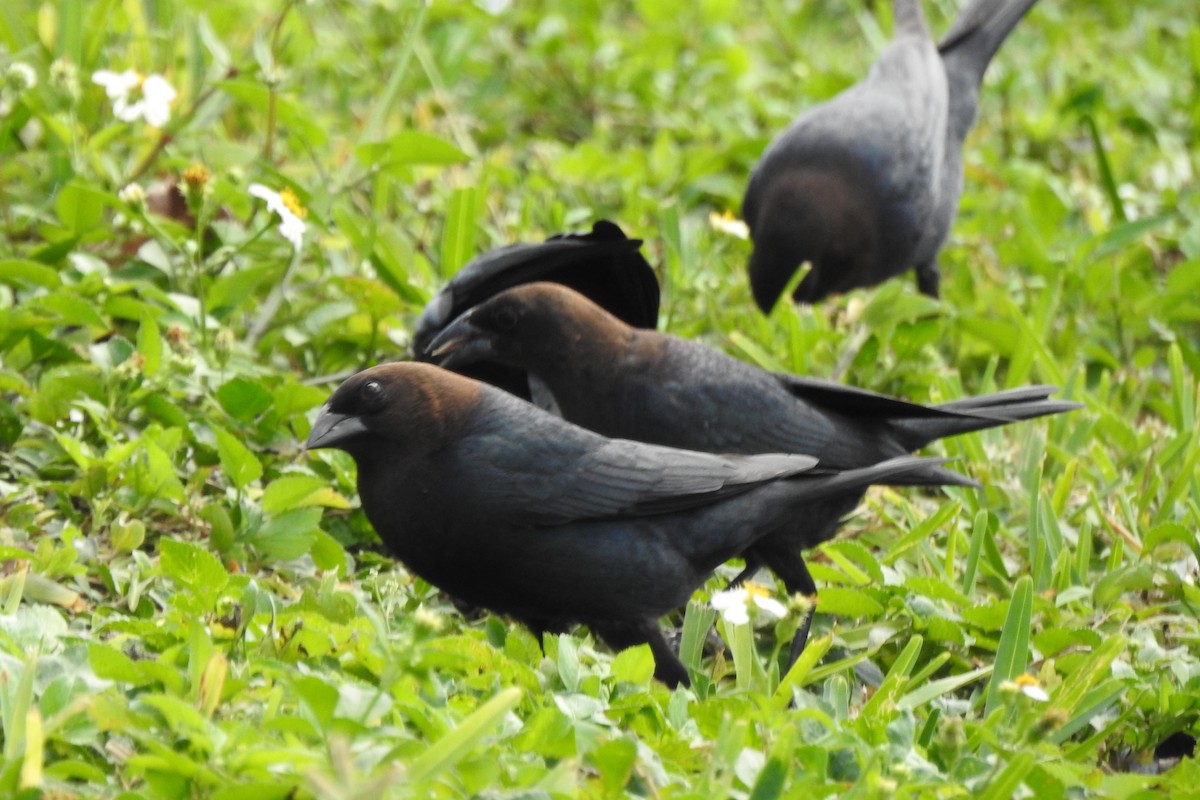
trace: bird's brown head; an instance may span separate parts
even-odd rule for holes
[[[438,363],[450,369],[482,361],[496,362],[536,373],[561,361],[574,359],[582,347],[603,352],[610,346],[620,346],[635,330],[575,291],[557,283],[537,282],[508,289],[470,310],[441,332],[429,346],[429,356]]]
[[[450,439],[480,402],[482,384],[431,365],[412,362],[397,362],[372,367],[351,377],[337,389],[317,417],[306,443],[308,449],[335,448],[344,450],[360,461],[372,453],[418,455],[431,451]]]

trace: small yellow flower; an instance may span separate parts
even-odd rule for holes
[[[280,216],[280,232],[298,251],[301,246],[306,226],[303,220],[308,211],[301,205],[297,197],[291,189],[285,188],[280,192],[276,192],[259,183],[249,185],[248,190],[251,195],[265,201],[269,209]]]
[[[206,166],[199,164],[195,164],[185,169],[182,174],[183,181],[187,186],[202,189],[212,180],[212,173]]]

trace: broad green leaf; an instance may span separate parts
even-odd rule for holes
[[[17,259],[0,259],[0,283],[17,286],[23,285],[38,286],[49,289],[54,289],[61,285],[61,280],[57,271],[36,261]]]
[[[80,182],[73,182],[62,188],[55,199],[55,211],[61,222],[69,229],[76,233],[84,233],[98,226],[102,219],[104,209],[112,200],[111,196],[96,190],[88,184]]]
[[[224,589],[229,579],[228,573],[219,560],[205,548],[192,543],[163,538],[158,543],[160,554],[160,566],[164,575],[211,602]]]
[[[216,392],[216,397],[225,411],[238,420],[248,423],[271,406],[272,396],[260,383],[238,376],[224,383]]]
[[[858,617],[875,618],[883,613],[884,607],[864,590],[845,587],[826,587],[819,590],[817,606],[820,613],[846,617]]]
[[[274,516],[298,508],[313,506],[320,506],[344,509],[349,507],[349,502],[329,486],[327,481],[313,476],[301,475],[285,475],[269,483],[264,492],[262,500],[263,511]]]
[[[402,131],[384,141],[362,144],[355,148],[355,157],[361,164],[383,168],[402,166],[424,165],[441,166],[467,162],[470,158],[458,148],[435,136],[417,131]]]
[[[236,488],[243,489],[250,483],[260,478],[263,470],[262,465],[254,454],[238,439],[220,427],[213,426],[213,431],[218,443],[218,453],[222,469]]]
[[[647,684],[653,675],[655,665],[654,658],[647,644],[622,650],[614,657],[610,670],[611,675],[615,680],[642,685]]]

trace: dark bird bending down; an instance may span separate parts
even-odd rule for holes
[[[557,234],[540,243],[517,243],[489,251],[471,260],[432,298],[416,321],[413,340],[413,357],[421,361],[434,336],[463,312],[505,289],[534,281],[548,281],[570,286],[632,326],[656,328],[661,292],[653,270],[640,251],[641,239],[628,239],[618,225],[605,220],[594,222],[591,232],[584,234]],[[528,399],[529,391],[523,374],[516,370],[495,364],[479,364],[463,372]]]
[[[784,452],[814,455],[823,468],[857,469],[910,453],[940,438],[1078,408],[1078,404],[1047,399],[1055,387],[1037,386],[926,407],[828,382],[765,371],[693,341],[653,331],[631,328],[572,290],[545,282],[512,288],[474,308],[443,331],[431,344],[432,356],[451,369],[470,363],[494,362],[526,370],[549,406],[567,420],[604,435],[702,451],[743,454]],[[859,504],[865,485],[828,498],[745,550],[749,571],[761,563],[773,569],[791,593],[815,594],[816,588],[799,551],[833,538],[843,517]]]
[[[935,50],[917,0],[894,0],[895,34],[864,80],[801,115],[771,143],[752,172],[742,209],[754,243],[749,268],[752,290],[759,307],[769,312],[803,261],[812,266],[793,294],[795,301],[813,303],[829,294],[878,283],[915,267],[919,291],[936,298],[941,277],[936,259],[958,210],[963,181],[962,146],[976,118],[979,90],[987,66],[1007,36],[1036,0],[970,0]]]
[[[604,437],[561,420],[499,389],[429,365],[408,362],[376,366],[352,377],[336,391],[315,421],[307,448],[335,447],[347,451],[358,464],[358,487],[364,511],[385,544],[415,573],[459,599],[516,617],[538,634],[581,622],[616,649],[648,642],[656,659],[656,676],[669,685],[688,684],[688,673],[663,640],[656,618],[680,606],[717,566],[826,498],[881,482],[939,483],[964,479],[938,466],[940,460],[905,457],[853,471],[839,472],[818,467],[814,458],[801,455],[718,456]]]

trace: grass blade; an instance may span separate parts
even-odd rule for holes
[[[1019,579],[1014,589],[1004,627],[1001,635],[992,677],[989,683],[984,715],[988,717],[1001,701],[1000,684],[1014,679],[1024,671],[1028,660],[1032,611],[1032,579],[1027,575]]]
[[[418,782],[430,779],[451,768],[469,752],[471,748],[501,722],[504,716],[516,707],[522,698],[523,692],[519,687],[509,687],[496,695],[474,711],[453,730],[442,738],[411,763],[408,774],[411,781]]]

